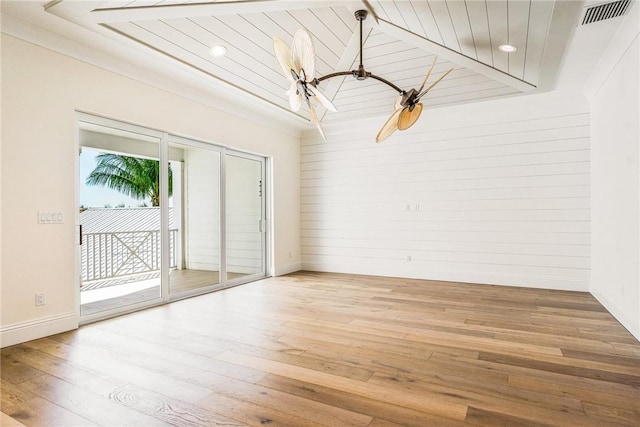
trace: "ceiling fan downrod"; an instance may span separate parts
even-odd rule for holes
[[[359,10],[355,12],[355,18],[359,21],[360,43],[359,58],[360,58],[358,70],[354,70],[353,73],[354,77],[358,80],[364,80],[372,75],[370,73],[366,72],[363,65],[363,22],[366,18],[369,13],[365,10]]]
[[[359,65],[357,70],[336,72],[314,79],[313,85],[316,86],[320,82],[338,76],[351,75],[358,80],[365,80],[368,78],[372,78],[388,85],[401,95],[406,92],[394,84],[383,78],[366,71],[363,64],[363,22],[369,13],[365,10],[359,10],[354,13],[356,19],[360,23],[359,27],[360,35]]]

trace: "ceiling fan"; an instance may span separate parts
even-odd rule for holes
[[[316,125],[322,137],[327,141],[314,108],[310,99],[316,99],[328,109],[335,112],[337,111],[335,107],[317,88],[317,81],[314,76],[315,72],[315,50],[310,35],[304,29],[300,29],[294,34],[293,49],[289,48],[285,41],[277,37],[274,38],[274,48],[276,56],[285,76],[291,83],[290,87],[287,93],[292,111],[298,111],[301,106],[303,96],[311,114],[312,120]]]
[[[449,70],[423,91],[436,63],[437,56],[428,71],[419,90],[413,89],[406,91],[385,79],[365,70],[363,63],[363,22],[369,13],[365,10],[357,10],[354,15],[360,24],[360,59],[358,69],[354,70],[335,72],[318,78],[314,77],[315,71],[315,51],[311,37],[305,29],[299,29],[294,36],[293,44],[291,50],[284,40],[278,37],[274,37],[274,51],[285,76],[292,84],[287,92],[292,111],[298,111],[301,106],[303,97],[309,108],[312,120],[317,127],[322,137],[326,142],[326,138],[311,100],[317,100],[330,111],[337,112],[335,106],[318,90],[317,86],[321,81],[338,76],[351,75],[358,80],[372,78],[382,82],[394,89],[399,94],[394,105],[394,111],[377,135],[376,142],[381,142],[397,130],[405,130],[412,126],[419,118],[423,109],[420,99],[451,72],[453,68]]]
[[[423,91],[426,84],[437,61],[437,56],[434,60],[418,90],[412,88],[409,92],[404,91],[398,96],[394,105],[394,111],[377,135],[376,140],[377,144],[389,136],[396,130],[405,130],[415,124],[423,110],[423,104],[419,101],[425,95],[435,86],[447,76],[454,68],[450,69]]]

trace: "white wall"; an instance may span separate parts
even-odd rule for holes
[[[276,274],[292,270],[299,265],[299,153],[298,138],[203,105],[3,34],[2,41],[2,262],[1,334],[3,346],[77,327],[75,239],[76,193],[75,110],[80,110],[270,156],[274,163],[273,182],[274,262]],[[36,216],[39,210],[56,210],[64,213],[65,223],[58,225],[38,225]],[[46,292],[47,305],[35,308],[35,292]]]
[[[638,31],[638,7],[637,2],[610,45],[605,56],[594,72],[594,77],[587,87],[591,102],[592,118],[592,266],[590,291],[627,329],[640,339],[640,130],[640,74],[639,59],[640,45]]]
[[[304,269],[456,281],[588,291],[590,242],[589,121],[588,103],[580,96],[557,92],[425,111],[417,125],[404,132],[398,132],[379,145],[374,144],[375,136],[384,119],[369,120],[354,124],[326,127],[328,142],[322,142],[315,133],[304,133],[301,151],[302,260]]]

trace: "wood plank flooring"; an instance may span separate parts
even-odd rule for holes
[[[299,272],[197,297],[83,327],[78,330],[2,349],[0,423],[9,426],[267,426],[359,426],[382,427],[407,426],[640,426],[640,344],[589,294],[581,293],[323,273]]]

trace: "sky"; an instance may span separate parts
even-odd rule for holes
[[[86,178],[96,166],[96,162],[95,157],[101,152],[83,146],[80,157],[79,174],[79,202],[80,206],[89,207],[105,207],[105,205],[110,205],[110,207],[116,207],[120,204],[124,203],[125,207],[137,207],[144,203],[148,206],[151,206],[150,200],[136,200],[116,191],[100,186],[90,186],[86,185]]]

